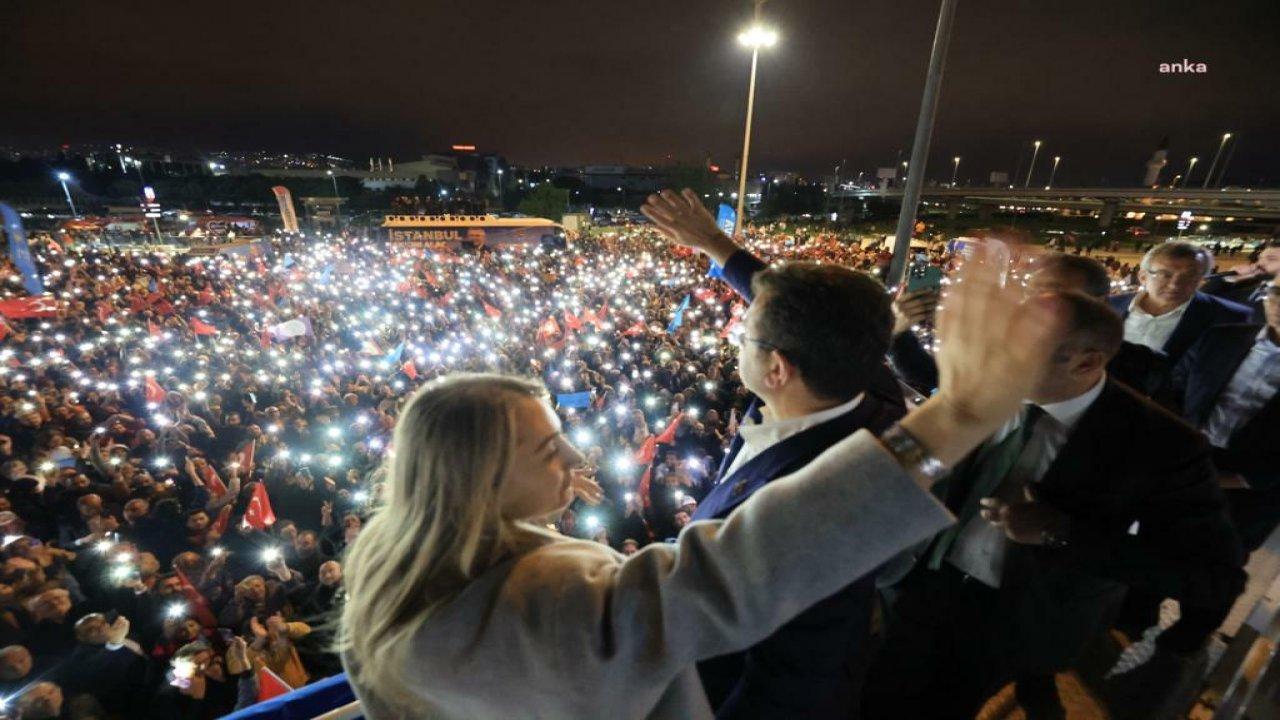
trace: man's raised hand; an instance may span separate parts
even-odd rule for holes
[[[649,196],[645,204],[639,210],[670,240],[679,245],[704,252],[722,266],[739,247],[719,229],[714,218],[706,208],[693,190],[686,188],[680,194],[668,189]]]

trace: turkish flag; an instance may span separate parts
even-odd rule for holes
[[[214,468],[210,465],[206,464],[205,466],[203,479],[206,487],[215,499],[220,498],[227,492],[227,487],[220,478]]]
[[[232,509],[232,505],[229,504],[222,507],[213,523],[210,527],[210,534],[215,534],[220,537],[225,534],[226,528],[228,527]]]
[[[260,666],[257,672],[258,685],[259,689],[257,701],[261,702],[292,692],[293,688],[286,683],[277,675],[265,666]]]
[[[10,319],[46,318],[55,316],[58,308],[57,301],[50,297],[27,297],[0,301],[0,314]]]
[[[647,509],[651,506],[650,497],[650,489],[652,466],[649,464],[646,468],[639,483],[638,492],[644,508]]]
[[[246,477],[251,470],[254,463],[254,456],[256,448],[256,439],[250,439],[240,450],[238,458],[242,472]]]
[[[680,412],[672,419],[666,429],[656,439],[657,443],[664,444],[670,444],[674,443],[675,435],[681,420],[684,416],[685,412]]]
[[[414,363],[412,360],[407,360],[402,367],[402,372],[411,379],[416,379],[418,376],[418,372]]]
[[[638,464],[645,465],[652,463],[656,455],[657,438],[651,434],[644,440],[641,447],[633,456],[633,461]]]
[[[623,332],[623,336],[630,337],[640,335],[645,333],[647,329],[643,321],[637,320],[634,324]]]
[[[183,571],[175,567],[176,575],[180,582],[180,592],[192,607],[194,616],[204,627],[213,628],[218,626],[218,622],[209,605],[207,600],[189,580]]]
[[[145,381],[145,398],[148,403],[162,403],[166,397],[166,390],[152,377],[147,377]]]
[[[196,318],[192,318],[189,323],[189,327],[197,336],[212,335],[217,333],[217,328]]]
[[[487,303],[482,303],[486,314],[487,315],[492,318],[497,319],[501,318],[502,313],[499,309]]]
[[[582,322],[575,314],[568,310],[565,310],[564,317],[565,326],[571,330],[577,332],[581,330]]]
[[[244,515],[244,523],[253,528],[264,531],[276,521],[276,517],[272,508],[266,487],[259,481],[254,486],[251,497]]]

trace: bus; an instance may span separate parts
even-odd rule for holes
[[[398,246],[426,248],[444,246],[456,249],[465,245],[477,248],[484,246],[494,248],[508,245],[540,243],[550,247],[564,247],[565,235],[563,226],[550,220],[533,217],[503,217],[487,214],[483,215],[386,215],[382,226],[387,232],[387,241]]]

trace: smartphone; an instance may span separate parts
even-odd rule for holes
[[[936,291],[941,288],[943,273],[940,267],[932,265],[914,265],[909,269],[907,282],[905,290],[909,293],[924,291]]]

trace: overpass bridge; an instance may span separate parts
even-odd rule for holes
[[[922,189],[922,202],[946,207],[948,219],[953,219],[962,208],[976,206],[980,217],[988,216],[996,209],[1020,208],[1050,210],[1073,210],[1097,215],[1100,227],[1109,227],[1118,213],[1143,213],[1144,221],[1153,222],[1157,219],[1174,219],[1186,210],[1197,216],[1280,226],[1280,190],[1240,188],[1207,189],[1127,188],[1051,188],[959,187],[935,186]],[[827,193],[828,201],[837,206],[849,200],[901,199],[902,188],[871,189],[841,188]]]

